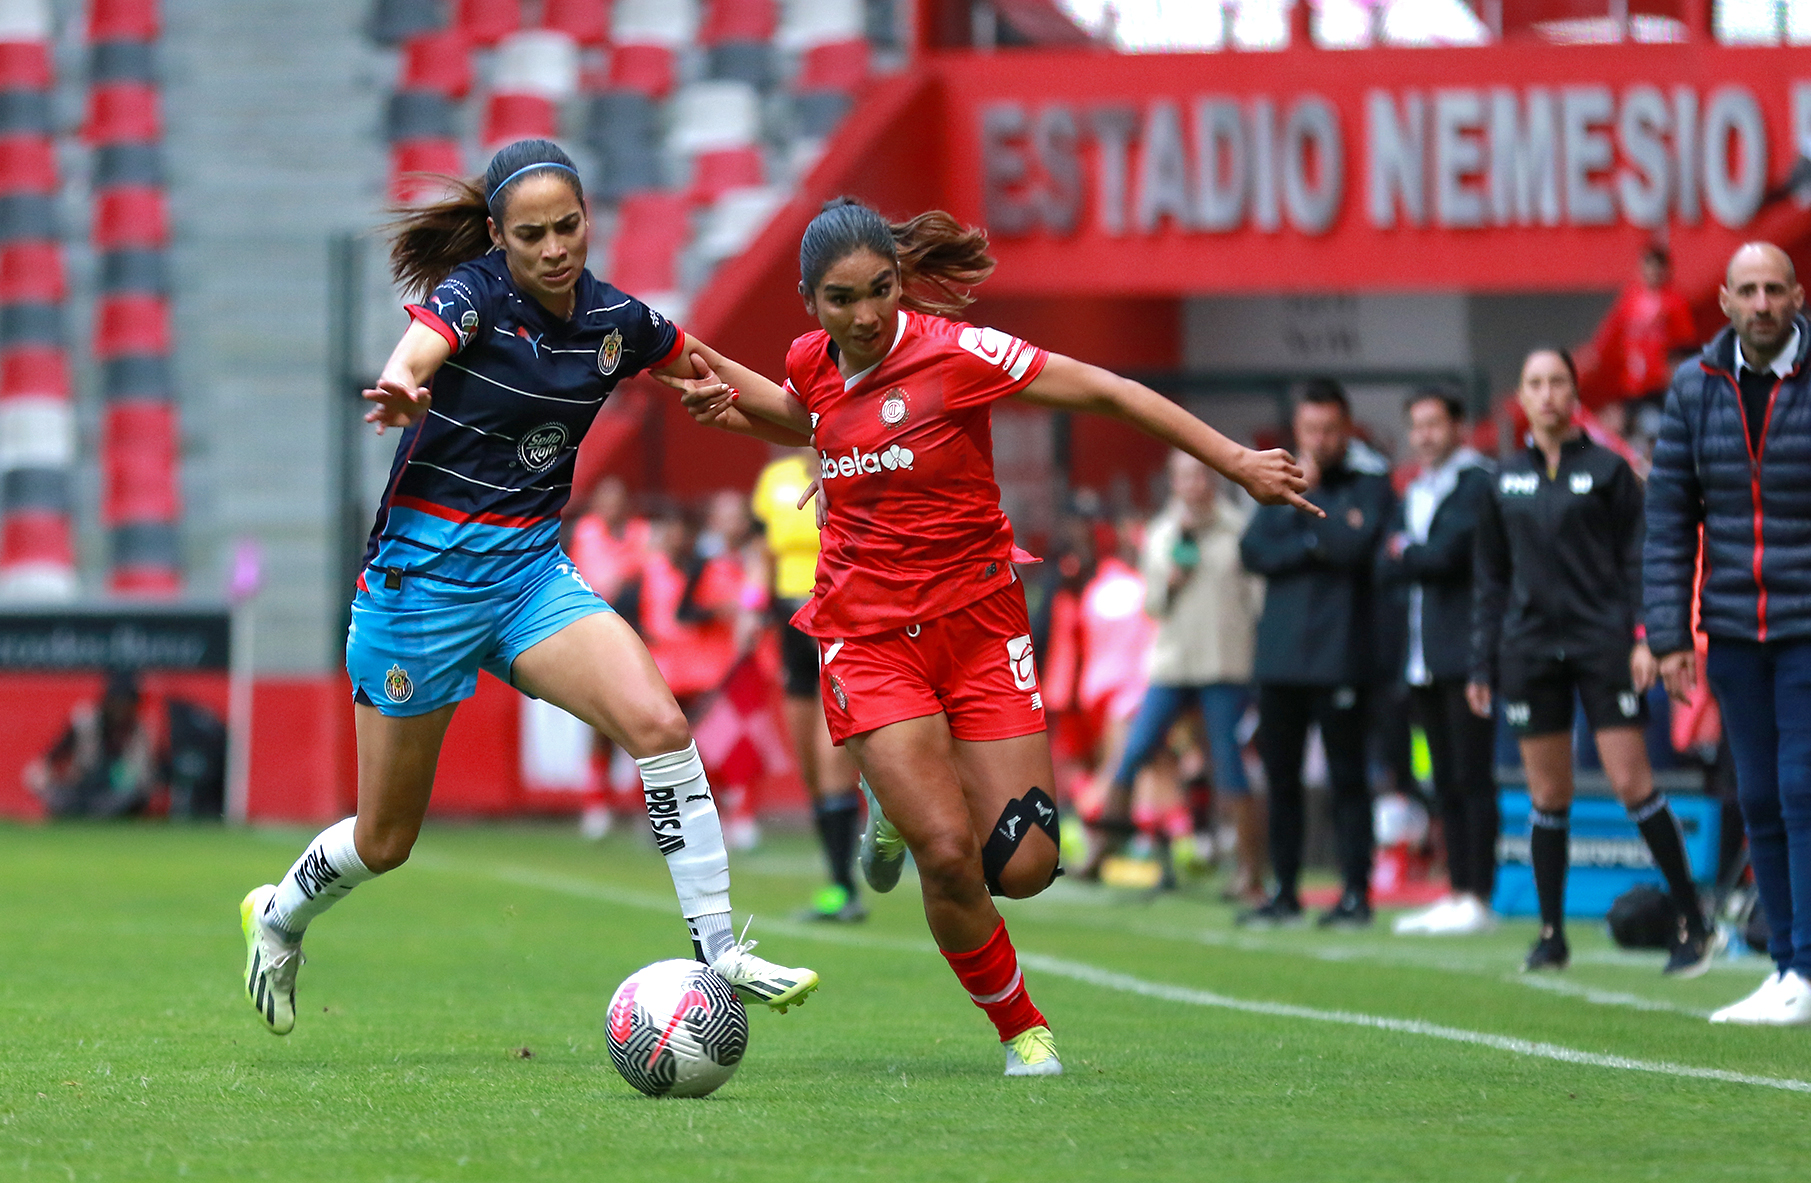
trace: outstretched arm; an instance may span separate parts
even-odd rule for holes
[[[652,373],[665,385],[680,392],[682,404],[697,422],[792,447],[808,446],[811,435],[811,418],[798,398],[760,374],[720,354],[688,334],[684,351],[669,365]]]
[[[397,344],[374,387],[362,391],[363,399],[374,404],[364,417],[365,421],[376,424],[377,434],[381,435],[387,427],[407,427],[426,414],[432,402],[427,384],[453,351],[449,342],[436,331],[419,321],[413,321]]]
[[[1281,449],[1259,452],[1234,442],[1156,391],[1106,370],[1052,352],[1040,374],[1016,397],[1021,401],[1057,410],[1091,412],[1119,419],[1190,454],[1247,489],[1260,504],[1289,504],[1322,518],[1325,513],[1302,496],[1308,485],[1290,453]]]

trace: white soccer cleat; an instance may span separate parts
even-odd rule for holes
[[[304,961],[299,942],[286,941],[263,922],[264,910],[277,889],[267,884],[254,889],[241,902],[242,929],[247,947],[245,986],[248,998],[272,1034],[285,1035],[293,1029],[295,1022],[295,984],[298,971]]]
[[[1391,927],[1395,935],[1423,935],[1433,931],[1432,925],[1444,918],[1446,914],[1458,906],[1459,901],[1458,897],[1447,897],[1426,908],[1398,916]]]
[[[1063,1074],[1063,1067],[1057,1055],[1052,1034],[1047,1026],[1040,1025],[1030,1028],[1005,1042],[1006,1065],[1004,1075],[1009,1077],[1020,1076],[1055,1076]]]
[[[753,954],[758,941],[743,941],[734,945],[711,963],[710,968],[747,999],[762,1003],[780,1013],[785,1013],[790,1006],[802,1004],[808,995],[818,988],[820,975],[806,967],[790,968],[777,965]]]
[[[898,883],[907,849],[905,841],[897,829],[885,816],[866,779],[863,775],[858,782],[867,802],[867,819],[860,846],[859,859],[864,878],[871,889],[878,893],[889,893]]]
[[[1791,1026],[1811,1025],[1811,982],[1794,970],[1773,974],[1749,996],[1712,1014],[1710,1022],[1744,1025]]]

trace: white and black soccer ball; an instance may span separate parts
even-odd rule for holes
[[[747,1049],[749,1030],[744,1006],[724,979],[699,961],[676,959],[654,963],[632,974],[615,991],[608,1010],[607,1035],[611,1060],[624,1079],[649,1096],[701,1097],[717,1089],[731,1077]]]

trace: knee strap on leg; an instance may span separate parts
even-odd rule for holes
[[[984,880],[991,895],[998,896],[1004,894],[999,881],[1000,875],[1018,848],[1031,824],[1023,799],[1014,797],[1007,803],[982,849],[981,858]]]
[[[1060,854],[1062,842],[1058,809],[1053,799],[1039,787],[1033,786],[1022,799],[1024,805],[1034,824],[1046,833]],[[1065,873],[1060,864],[1053,866],[1050,883]]]
[[[981,858],[984,878],[990,894],[997,896],[1004,894],[998,879],[1032,826],[1043,830],[1060,849],[1060,825],[1055,803],[1041,788],[1034,786],[1021,798],[1013,798],[1007,803],[983,847]],[[1052,881],[1062,871],[1058,867],[1052,874]]]

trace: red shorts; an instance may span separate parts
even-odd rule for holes
[[[1015,581],[974,604],[918,625],[857,638],[819,639],[821,692],[830,733],[835,744],[892,723],[942,713],[947,715],[952,737],[966,741],[996,740],[1043,732],[1045,724],[1022,585]]]

